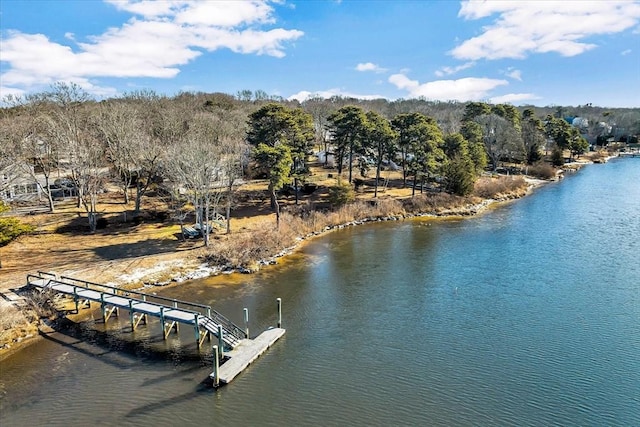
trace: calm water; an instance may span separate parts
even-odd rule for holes
[[[285,337],[231,384],[215,392],[201,383],[211,371],[206,354],[198,355],[193,346],[193,331],[184,327],[178,338],[163,342],[155,322],[131,335],[124,325],[110,324],[107,333],[97,320],[54,334],[1,364],[0,403],[2,426],[77,425],[167,426],[182,425],[389,425],[640,426],[640,159],[628,159],[587,167],[560,183],[547,185],[527,198],[496,209],[477,219],[387,223],[334,232],[312,242],[282,266],[220,286],[230,277],[207,280],[162,290],[162,294],[211,304],[241,325],[243,306],[250,309],[252,335],[275,322],[275,297],[283,297]]]

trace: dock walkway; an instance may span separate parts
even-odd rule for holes
[[[89,305],[93,302],[100,302],[105,324],[112,315],[118,316],[118,309],[125,309],[129,311],[131,325],[133,331],[142,322],[147,323],[147,316],[159,317],[165,340],[172,329],[177,332],[179,323],[190,325],[194,327],[195,335],[199,348],[204,340],[212,335],[219,338],[220,331],[224,345],[230,349],[235,348],[241,341],[247,338],[245,331],[220,314],[212,310],[210,306],[169,298],[161,297],[137,291],[127,290],[63,276],[59,277],[52,273],[38,272],[37,275],[27,275],[27,285],[44,290],[49,290],[56,293],[70,296],[74,299],[77,311],[80,304]]]

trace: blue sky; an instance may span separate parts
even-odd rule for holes
[[[149,89],[169,95],[184,91],[222,92],[233,94],[245,88],[301,100],[310,95],[403,98],[422,97],[433,100],[483,101],[541,105],[594,105],[610,107],[640,107],[640,1],[577,1],[526,1],[284,0],[270,1],[166,0],[1,0],[0,5],[0,97],[45,90],[56,81],[75,82],[97,97],[115,96],[132,90]]]

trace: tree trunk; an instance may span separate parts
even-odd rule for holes
[[[352,181],[352,169],[353,151],[353,144],[350,144],[349,161],[349,177],[348,181],[351,185]]]
[[[205,201],[205,208],[204,219],[201,218],[201,231],[203,236],[203,240],[205,247],[209,247],[209,223],[210,207],[209,198],[207,197]]]
[[[377,198],[378,194],[378,185],[380,177],[381,161],[378,161],[376,172],[375,184],[374,191],[374,198]]]
[[[143,189],[138,180],[136,184],[136,194],[134,210],[134,215],[136,215],[140,212],[141,206],[141,200],[143,193]]]
[[[269,187],[270,197],[270,205],[271,209],[275,210],[276,209],[277,201],[275,189],[270,183]]]
[[[280,208],[274,189],[272,189],[271,194],[272,200],[274,204],[274,207],[276,215],[276,228],[279,229],[280,223]]]
[[[407,176],[406,171],[406,150],[404,147],[402,150],[402,162],[403,182],[403,188],[406,188],[406,180]]]
[[[49,176],[45,176],[45,183],[46,189],[40,184],[38,182],[38,184],[47,197],[47,201],[48,205],[49,213],[54,213],[55,211],[55,207],[50,188],[49,180]],[[64,198],[64,193],[63,196]]]
[[[417,179],[417,174],[414,174],[413,180],[412,191],[412,197],[416,196],[415,195],[415,190]]]
[[[124,204],[127,205],[128,205],[130,201],[129,190],[129,185],[128,183],[124,183],[123,186],[124,200]]]

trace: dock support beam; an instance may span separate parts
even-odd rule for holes
[[[280,328],[281,328],[282,322],[282,302],[281,298],[277,298],[277,306],[278,316],[277,327]]]
[[[133,302],[131,299],[129,302],[129,307],[130,321],[133,333],[141,321],[146,325],[147,323],[147,314],[145,313],[136,314],[133,309]]]
[[[248,339],[249,337],[249,319],[248,308],[244,308],[243,310],[244,314],[245,332],[246,335]]]
[[[163,332],[163,339],[166,340],[165,325],[164,311],[164,307],[160,307],[160,317],[161,325]]]
[[[223,334],[223,330],[222,325],[218,325],[217,332],[218,330],[218,344],[220,352],[220,359],[224,359],[224,347]]]
[[[209,331],[205,329],[202,333],[199,325],[199,314],[195,313],[194,316],[194,330],[197,344],[199,349],[201,348],[203,341],[204,343],[205,338],[211,339],[210,336]]]
[[[213,386],[217,388],[219,385],[219,361],[218,346],[214,345],[212,349],[213,351]]]

